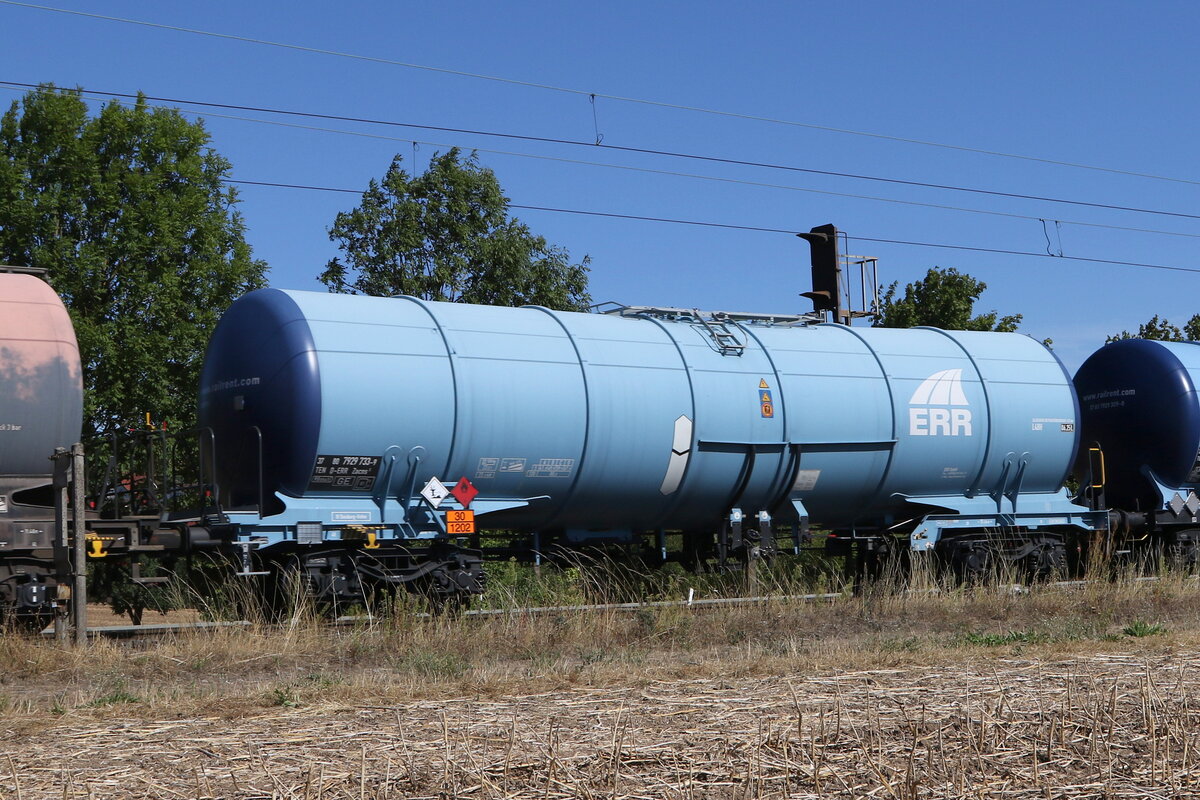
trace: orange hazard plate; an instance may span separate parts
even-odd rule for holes
[[[474,511],[468,510],[450,510],[446,512],[447,533],[452,534],[471,534],[476,532]]]

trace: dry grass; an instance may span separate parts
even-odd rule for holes
[[[147,646],[99,642],[84,652],[20,638],[0,638],[0,729],[8,754],[0,762],[0,797],[381,798],[418,797],[891,797],[1199,797],[1196,667],[1200,665],[1199,587],[1192,580],[1170,578],[1157,582],[1094,583],[1076,590],[982,588],[948,593],[872,593],[819,605],[779,602],[755,608],[673,609],[452,620],[402,618],[337,632],[310,623],[182,635]]]

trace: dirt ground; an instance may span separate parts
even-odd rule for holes
[[[128,616],[114,614],[109,605],[103,604],[88,603],[87,620],[89,627],[102,627],[125,626],[132,624]],[[151,625],[156,624],[179,624],[195,622],[201,619],[200,613],[192,609],[180,609],[163,614],[153,611],[146,611],[143,618],[143,624]]]
[[[472,798],[1021,798],[1200,798],[1200,694],[1196,679],[1200,650],[1148,645],[1045,661],[998,654],[942,666],[807,674],[803,662],[781,675],[669,682],[631,679],[623,686],[573,688],[543,693],[370,704],[287,700],[252,713],[180,718],[167,711],[114,706],[38,719],[1,717],[0,798]]]

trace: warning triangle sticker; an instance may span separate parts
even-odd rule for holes
[[[769,386],[765,380],[766,379],[760,379],[759,389],[767,389],[770,387]]]

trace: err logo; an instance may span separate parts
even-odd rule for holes
[[[972,436],[972,416],[967,399],[962,388],[962,369],[947,369],[932,374],[920,384],[909,400],[909,436]]]

